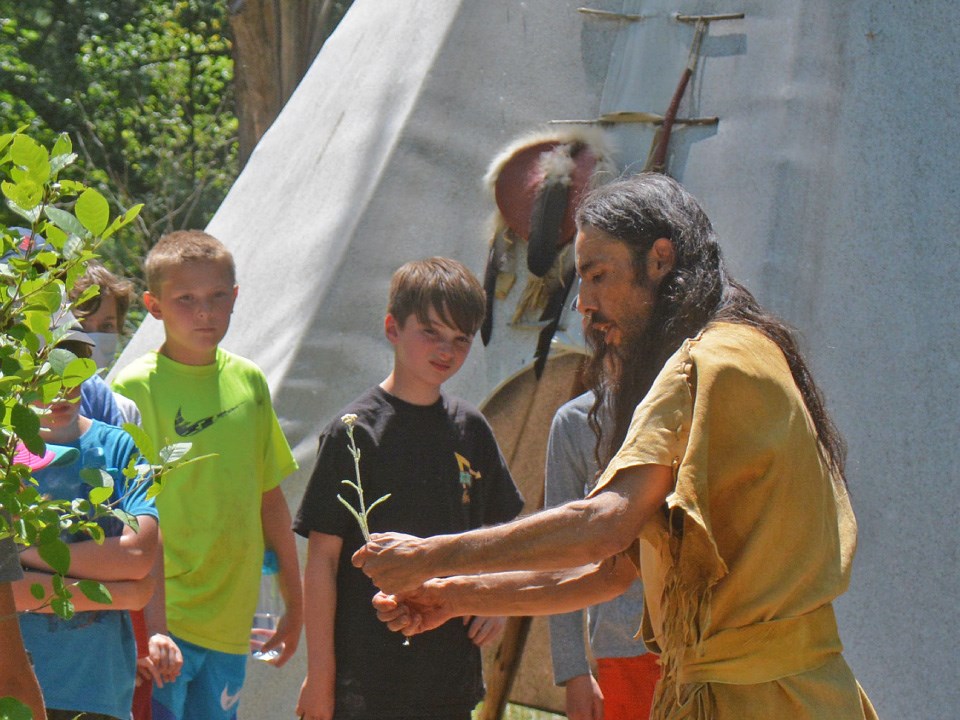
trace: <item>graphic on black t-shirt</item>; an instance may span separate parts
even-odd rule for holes
[[[461,503],[465,506],[470,505],[470,493],[474,480],[480,480],[482,476],[480,472],[472,469],[470,461],[459,453],[454,453],[459,467],[459,480],[462,490]]]
[[[182,408],[178,408],[174,422],[174,429],[178,436],[182,437],[186,437],[194,435],[206,429],[212,425],[219,419],[240,407],[239,403],[238,405],[216,414],[196,421],[188,421],[183,418],[182,413]]]

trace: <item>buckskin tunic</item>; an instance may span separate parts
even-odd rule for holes
[[[623,468],[651,464],[673,467],[675,484],[664,509],[645,525],[631,554],[642,571],[646,605],[641,633],[652,650],[660,653],[663,672],[652,715],[657,720],[845,719],[876,718],[873,708],[845,662],[831,602],[847,589],[856,543],[856,524],[844,483],[830,470],[818,446],[814,426],[779,347],[758,331],[745,325],[717,323],[685,343],[666,364],[636,412],[623,445],[600,479],[599,490]]]

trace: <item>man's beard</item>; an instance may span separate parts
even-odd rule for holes
[[[615,388],[619,386],[621,377],[630,375],[633,367],[646,351],[648,346],[646,330],[647,324],[637,319],[631,318],[617,322],[620,338],[620,344],[609,344],[606,340],[606,331],[597,329],[597,325],[608,324],[609,320],[601,313],[593,314],[583,330],[588,348],[592,351],[591,365],[601,368],[604,382],[608,387]]]
[[[595,393],[597,402],[592,413],[595,424],[591,425],[599,434],[596,449],[596,456],[601,468],[605,466],[623,442],[633,413],[646,391],[644,364],[643,359],[652,351],[646,324],[639,321],[618,323],[621,343],[614,345],[606,342],[606,332],[598,330],[594,325],[608,321],[602,316],[593,316],[584,329],[584,335],[592,355],[586,366],[584,377],[586,383]],[[605,406],[608,411],[601,413],[600,406]]]

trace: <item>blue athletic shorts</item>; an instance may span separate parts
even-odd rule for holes
[[[204,648],[172,636],[183,654],[183,666],[180,674],[173,683],[165,683],[162,688],[154,687],[152,698],[152,714],[154,720],[236,720],[241,691],[245,678],[247,656],[226,653]]]

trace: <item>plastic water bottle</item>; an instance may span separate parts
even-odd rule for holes
[[[254,658],[266,661],[278,657],[280,653],[280,648],[272,649],[266,652],[261,652],[262,645],[274,636],[278,623],[284,612],[285,608],[280,591],[278,574],[279,570],[277,555],[270,549],[265,551],[260,585],[259,598],[252,626],[250,640],[251,653]]]

